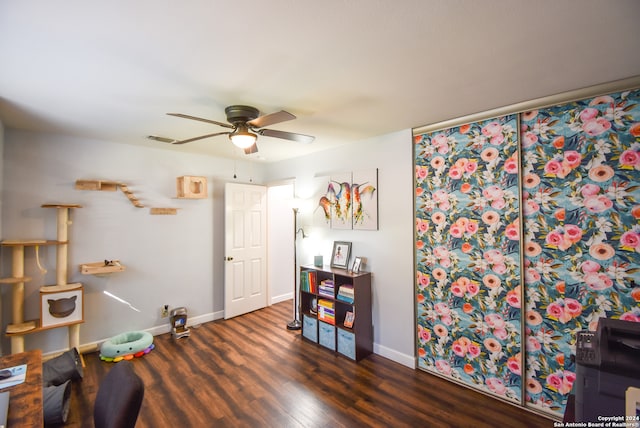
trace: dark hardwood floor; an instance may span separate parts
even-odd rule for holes
[[[365,427],[553,427],[553,421],[491,398],[418,370],[414,370],[374,354],[357,363],[316,345],[303,341],[299,332],[288,331],[285,327],[291,316],[291,302],[284,302],[262,310],[229,320],[214,321],[192,329],[190,338],[175,340],[168,334],[154,337],[155,349],[145,356],[133,360],[135,371],[144,379],[145,395],[136,427]],[[100,380],[114,364],[101,361],[97,353],[85,354],[84,380],[74,383],[67,427],[91,427],[93,406]]]

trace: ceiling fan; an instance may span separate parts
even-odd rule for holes
[[[258,151],[256,142],[257,136],[261,135],[304,143],[310,143],[314,141],[315,137],[307,135],[269,129],[263,127],[294,119],[297,117],[283,110],[261,116],[259,110],[251,106],[239,105],[233,105],[225,108],[227,123],[197,117],[179,113],[166,113],[172,116],[205,122],[231,129],[225,132],[217,132],[183,140],[178,140],[151,135],[147,138],[154,140],[174,144],[183,144],[220,135],[228,135],[233,144],[244,150],[247,155]]]

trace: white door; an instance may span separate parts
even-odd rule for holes
[[[231,183],[226,183],[225,189],[225,319],[233,317],[266,307],[267,303],[267,224],[266,187],[262,186]]]

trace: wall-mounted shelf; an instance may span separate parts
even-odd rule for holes
[[[150,214],[153,215],[176,215],[177,213],[177,208],[169,208],[154,207],[150,208]]]
[[[114,181],[96,180],[76,180],[75,188],[78,190],[104,191],[116,191],[119,183]]]
[[[139,208],[143,208],[144,206],[139,200],[133,193],[133,192],[129,190],[128,186],[123,183],[119,183],[120,188],[121,190],[127,197],[135,207]]]
[[[198,176],[182,176],[176,178],[177,198],[182,199],[202,199],[207,198],[208,193],[207,190],[207,181],[206,177]]]
[[[97,275],[110,273],[121,272],[125,270],[125,266],[121,265],[119,260],[115,260],[109,261],[106,260],[102,262],[98,262],[88,263],[80,265],[80,270],[82,274],[89,275]]]
[[[115,191],[119,188],[127,197],[136,208],[143,208],[144,206],[128,187],[125,183],[113,181],[101,180],[76,180],[75,188],[78,190],[105,191]]]

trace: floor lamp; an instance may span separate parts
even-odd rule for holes
[[[297,220],[298,208],[293,207],[293,212],[294,222],[293,220],[294,228],[294,235],[293,239],[294,247],[294,272],[293,291],[294,295],[293,316],[293,320],[287,324],[287,329],[292,330],[297,330],[301,329],[302,325],[300,319],[299,321],[297,282],[298,273],[297,272],[297,238],[298,232],[302,232],[303,239],[307,237],[302,228],[298,229],[297,226]]]

